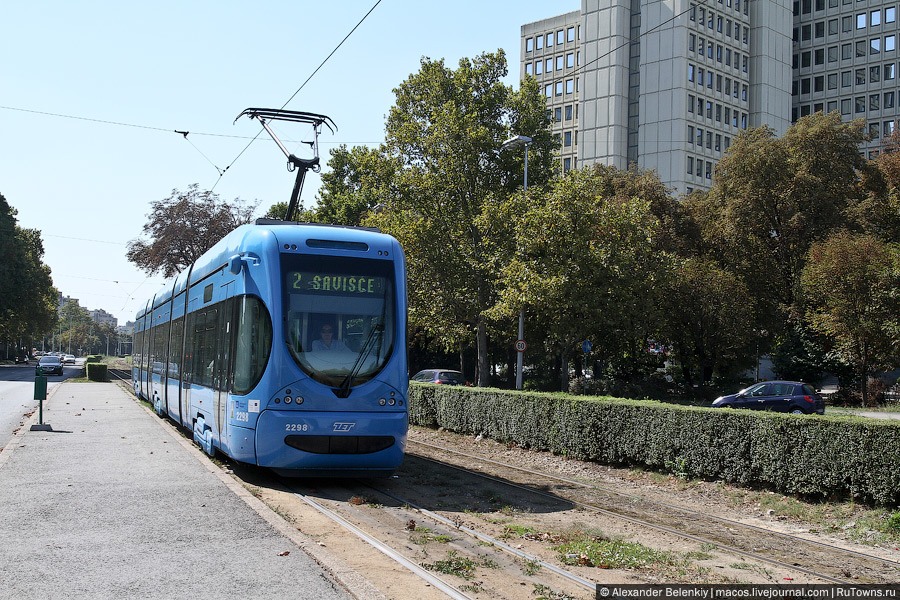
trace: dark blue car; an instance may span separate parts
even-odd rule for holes
[[[722,408],[740,408],[800,414],[825,414],[824,398],[810,385],[802,382],[788,381],[767,381],[754,384],[735,394],[719,397],[713,403],[713,407]]]
[[[56,374],[63,375],[63,364],[58,356],[48,356],[50,355],[41,357],[37,366],[36,367],[36,373],[41,372],[45,375]]]

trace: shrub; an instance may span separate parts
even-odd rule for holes
[[[93,362],[89,363],[86,363],[86,370],[87,378],[92,381],[98,381],[103,382],[107,381],[107,365],[99,362]]]
[[[675,467],[685,475],[771,489],[783,493],[822,498],[851,497],[895,506],[900,500],[900,422],[866,420],[850,417],[804,416],[672,405],[656,402],[491,389],[411,384],[409,392],[410,422],[421,426],[440,427],[466,435],[480,434],[504,443],[612,465],[639,466],[669,472]]]

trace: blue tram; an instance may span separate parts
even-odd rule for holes
[[[402,463],[408,427],[407,392],[405,257],[398,242],[390,236],[368,229],[258,219],[231,232],[149,301],[136,317],[132,376],[135,393],[150,402],[160,416],[167,416],[192,432],[194,440],[211,456],[219,451],[237,461],[269,468],[283,475],[385,475],[393,472]]]

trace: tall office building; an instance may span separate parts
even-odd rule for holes
[[[715,165],[741,130],[766,125],[782,136],[794,120],[816,111],[839,111],[844,120],[865,118],[871,139],[861,150],[870,157],[877,153],[883,138],[893,132],[898,117],[897,78],[897,3],[875,0],[582,0],[580,10],[522,26],[521,75],[535,75],[546,95],[554,129],[562,143],[560,170],[600,163],[626,168],[630,163],[656,172],[677,194],[710,187]]]
[[[898,114],[897,44],[898,30],[896,2],[848,0],[798,0],[793,3],[794,24],[793,33],[793,95],[792,120],[819,111],[839,111],[843,120],[865,119],[871,140],[862,148],[868,158],[876,155],[883,140],[894,131]]]
[[[560,141],[560,169],[567,171],[575,167],[577,160],[579,110],[577,86],[580,72],[578,68],[582,61],[582,48],[581,37],[582,19],[581,12],[574,11],[522,27],[521,76],[533,75],[540,84],[547,101],[548,112],[553,122],[553,129]]]

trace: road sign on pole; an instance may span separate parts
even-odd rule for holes
[[[520,339],[515,342],[515,347],[516,351],[521,353],[526,351],[525,350],[527,349],[527,345],[525,341]]]

